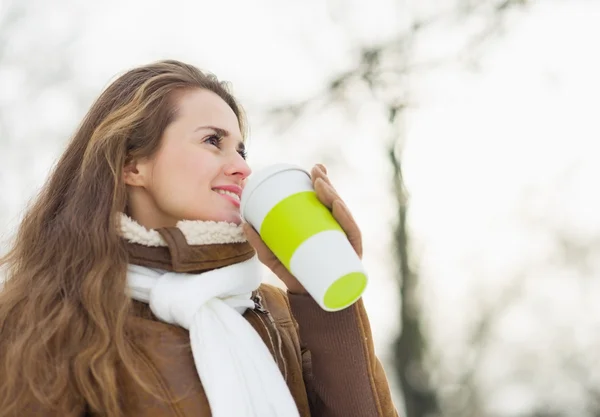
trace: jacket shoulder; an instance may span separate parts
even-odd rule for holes
[[[260,295],[263,305],[267,311],[269,311],[278,324],[291,324],[294,322],[289,303],[286,291],[285,291],[278,287],[268,284],[261,284],[258,290],[258,294]]]

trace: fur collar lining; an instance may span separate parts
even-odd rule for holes
[[[198,221],[182,220],[177,223],[176,227],[180,229],[189,245],[201,245],[216,244],[237,243],[246,242],[242,227],[233,223],[209,221]],[[153,229],[147,229],[125,214],[121,213],[120,220],[120,235],[129,242],[151,247],[165,247],[168,245],[158,231]]]

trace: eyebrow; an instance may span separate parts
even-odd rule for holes
[[[209,130],[207,129],[213,130],[218,134],[222,136],[230,136],[230,132],[224,129],[210,125],[206,125],[208,126],[200,126],[195,129],[194,132],[196,132],[200,130]]]
[[[231,134],[228,130],[220,128],[215,126],[209,125],[205,126],[201,126],[197,127],[194,131],[195,132],[202,130],[211,130],[215,131],[219,136],[227,137],[232,135]],[[238,142],[238,150],[243,151],[244,151],[246,147],[243,141]]]

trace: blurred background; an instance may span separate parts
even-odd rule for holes
[[[600,416],[600,204],[596,180],[600,177],[599,150],[600,1],[586,0],[216,0],[106,0],[101,2],[22,0],[0,0],[0,231],[4,253],[26,205],[36,193],[92,101],[112,79],[133,66],[169,57],[189,62],[228,80],[248,113],[250,124],[249,163],[255,169],[278,161],[310,166],[323,162],[363,230],[370,283],[364,298],[371,319],[377,352],[392,383],[397,406],[408,417]]]

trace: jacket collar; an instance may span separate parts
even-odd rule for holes
[[[174,272],[191,273],[199,273],[244,261],[254,256],[255,252],[251,245],[246,241],[241,227],[232,223],[206,221],[179,221],[175,227],[155,229],[147,229],[126,215],[121,213],[120,224],[120,234],[125,241],[130,263],[137,265]]]

